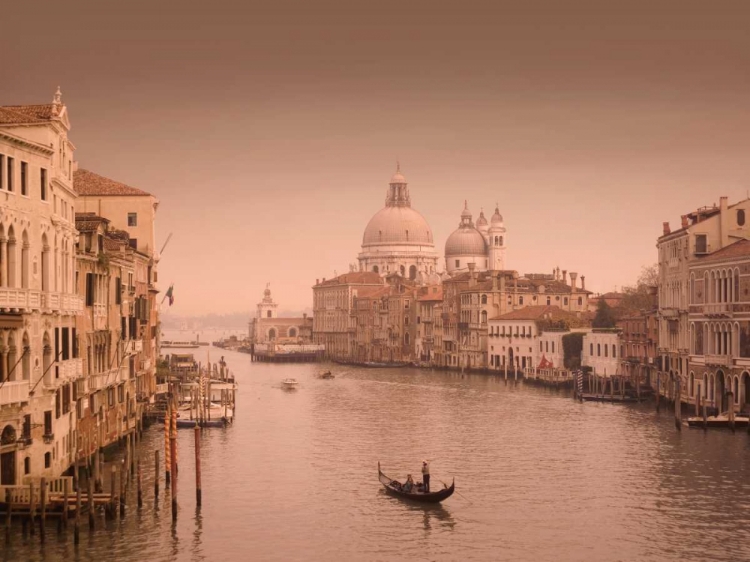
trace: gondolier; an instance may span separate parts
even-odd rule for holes
[[[430,479],[429,464],[427,460],[423,460],[423,464],[422,469],[424,489],[425,493],[429,493],[430,489]]]

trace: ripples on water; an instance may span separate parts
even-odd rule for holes
[[[649,404],[635,407],[575,403],[567,394],[506,382],[496,377],[404,369],[384,370],[331,366],[335,380],[317,380],[321,365],[251,364],[247,355],[223,352],[241,384],[234,428],[204,430],[202,441],[203,509],[195,512],[193,432],[179,431],[179,520],[173,528],[162,477],[160,504],[153,504],[153,449],[162,446],[162,435],[155,427],[146,433],[141,452],[144,465],[145,507],[137,513],[132,486],[127,519],[109,523],[91,536],[84,526],[79,550],[51,530],[46,545],[21,541],[20,530],[12,546],[3,545],[3,560],[116,560],[120,561],[319,560],[750,560],[750,485],[747,481],[750,439],[745,433],[676,431],[668,413],[657,416]],[[423,458],[432,459],[433,487],[455,476],[458,493],[439,506],[412,505],[385,495],[377,479],[377,461],[392,478],[404,478],[409,471],[418,479]],[[279,382],[290,375],[301,381],[298,390],[284,390]]]

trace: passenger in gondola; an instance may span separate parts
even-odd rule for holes
[[[415,487],[412,475],[409,474],[405,483],[402,488],[402,490],[408,493],[411,493]]]

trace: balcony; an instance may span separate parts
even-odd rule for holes
[[[0,388],[0,406],[2,406],[29,401],[29,395],[30,385],[28,380],[23,380],[21,381],[4,382]]]
[[[83,298],[75,294],[70,294],[46,292],[41,292],[42,308],[48,311],[58,311],[64,314],[76,315],[82,313],[83,309]]]
[[[727,367],[731,366],[732,362],[731,356],[725,355],[711,355],[707,354],[705,357],[705,361],[706,365],[722,366]]]
[[[128,340],[123,343],[123,347],[124,353],[137,353],[143,351],[143,344],[142,340]]]
[[[0,310],[4,310],[14,312],[29,312],[42,308],[42,293],[28,289],[16,289],[3,286],[0,290]]]
[[[733,310],[733,303],[713,303],[711,304],[705,304],[703,307],[703,313],[708,316],[725,317],[731,317]]]
[[[63,361],[59,361],[57,365],[59,378],[64,381],[67,380],[73,380],[80,377],[82,374],[82,359],[79,358],[75,359],[71,359]]]
[[[660,311],[662,317],[669,319],[675,319],[677,318],[679,314],[679,310],[677,308],[671,307],[673,308],[662,308]]]

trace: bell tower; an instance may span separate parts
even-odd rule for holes
[[[267,283],[263,298],[261,302],[257,304],[257,318],[277,318],[277,309],[278,305],[274,302],[271,296],[270,283]]]
[[[497,205],[490,222],[490,227],[488,231],[489,253],[489,270],[504,270],[506,267],[505,263],[506,243],[506,229],[504,225],[503,218],[499,211],[499,206]]]

